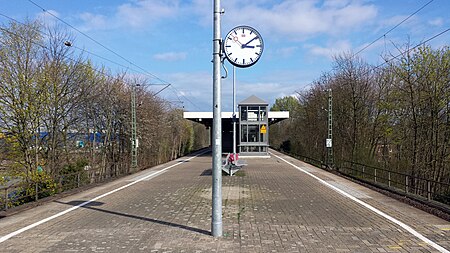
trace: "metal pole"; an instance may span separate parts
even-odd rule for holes
[[[235,67],[233,64],[233,116],[233,153],[235,160],[236,158],[236,94],[235,77]]]
[[[131,137],[131,171],[135,171],[137,167],[137,151],[136,140],[137,136],[136,129],[136,85],[132,84],[131,101],[131,126],[132,130]],[[95,137],[95,132],[94,135]]]
[[[9,202],[8,197],[8,188],[5,188],[5,208],[3,209],[7,210],[8,208],[8,200]]]
[[[329,91],[328,102],[328,136],[327,136],[330,141],[330,145],[331,144],[328,148],[328,164],[329,168],[332,168],[334,161],[333,162],[333,157],[332,136],[333,129],[332,118],[332,90],[330,87]]]
[[[39,144],[38,140],[40,137],[40,131],[39,122],[38,120],[38,125],[36,137],[35,142],[35,151],[36,167],[36,171],[39,165],[39,156],[38,154],[39,150],[38,146]]]
[[[391,175],[389,170],[388,173],[388,186],[391,187]]]
[[[213,142],[212,151],[213,155],[212,160],[212,225],[211,223],[212,236],[217,237],[222,237],[222,173],[221,167],[222,159],[222,147],[221,106],[221,75],[220,71],[221,57],[221,23],[220,19],[221,17],[220,0],[214,0],[213,19],[213,99]]]
[[[35,185],[35,192],[36,190],[35,195],[35,201],[38,201],[38,182],[36,182]]]
[[[407,175],[405,178],[405,192],[408,193],[409,193],[409,178]]]
[[[92,151],[92,164],[94,167],[96,163],[95,160],[96,160],[95,158],[96,138],[96,123],[95,118],[94,116],[93,123],[93,134]]]

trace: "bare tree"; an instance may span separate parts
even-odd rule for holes
[[[42,56],[39,44],[43,42],[38,29],[42,26],[37,22],[29,22],[23,25],[15,23],[11,23],[6,27],[0,29],[0,103],[1,127],[11,137],[7,139],[11,148],[11,159],[24,168],[27,175],[37,166],[37,162],[35,158],[38,151],[36,145],[37,131],[39,124],[40,102],[41,96],[36,96],[41,90],[37,82],[41,71],[40,65],[42,61]]]

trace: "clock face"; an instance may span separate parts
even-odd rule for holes
[[[251,66],[257,62],[260,58],[262,54],[264,47],[263,41],[261,36],[255,29],[248,26],[239,26],[232,29],[227,35],[223,43],[223,47],[225,55],[229,62],[234,65],[238,67],[247,67]]]

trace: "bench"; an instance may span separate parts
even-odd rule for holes
[[[241,169],[242,167],[248,165],[244,162],[246,161],[239,160],[238,155],[239,154],[233,154],[229,153],[226,158],[225,161],[222,161],[222,170],[224,171],[231,176]]]

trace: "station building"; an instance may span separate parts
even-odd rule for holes
[[[275,123],[289,118],[289,111],[269,111],[268,103],[253,95],[238,103],[238,110],[236,113],[236,118],[233,119],[233,112],[222,112],[222,153],[231,153],[233,150],[233,121],[236,121],[236,151],[242,156],[268,156],[269,138],[269,126]],[[213,112],[184,112],[184,118],[205,125],[208,129],[212,130]]]

